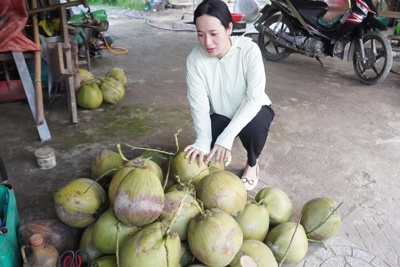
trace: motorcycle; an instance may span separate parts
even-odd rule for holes
[[[95,29],[101,32],[106,31],[108,30],[109,24],[108,20],[107,19],[107,15],[105,10],[98,10],[91,12],[89,7],[88,12],[82,12],[79,14],[72,14],[68,19],[68,24],[76,27],[91,28]]]
[[[352,0],[349,8],[345,9],[345,12],[330,23],[323,22],[322,18],[328,10],[333,9],[324,2],[318,1],[296,0],[271,0],[271,4],[267,4],[260,10],[260,14],[254,25],[259,33],[257,42],[264,58],[270,61],[277,62],[285,59],[292,53],[298,53],[315,58],[323,65],[320,59],[322,57],[337,57],[343,60],[347,52],[347,61],[352,61],[354,70],[361,82],[370,85],[376,84],[384,80],[390,72],[393,60],[392,49],[389,41],[381,32],[388,28],[376,18],[377,11],[370,0]]]
[[[73,9],[68,10],[69,16],[67,24],[81,29],[80,34],[81,38],[78,41],[78,47],[81,52],[83,48],[89,51],[90,56],[93,57],[100,55],[102,50],[103,44],[106,41],[108,45],[112,45],[113,39],[102,33],[107,31],[109,27],[109,24],[106,11],[104,10],[96,10],[91,12],[89,6],[87,12],[83,12],[80,8],[79,13],[75,14]]]

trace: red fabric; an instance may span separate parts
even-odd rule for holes
[[[41,49],[32,41],[23,35],[22,31],[26,25],[27,20],[28,16],[27,10],[25,4],[25,0],[0,0],[0,52],[7,52],[12,51],[17,52],[36,51]]]
[[[333,6],[338,7],[349,8],[349,4],[348,0],[324,0],[325,4],[326,2],[328,6]],[[333,21],[336,17],[344,14],[345,13],[341,11],[335,12],[337,11],[329,11],[323,16],[323,20],[326,22],[330,22]]]

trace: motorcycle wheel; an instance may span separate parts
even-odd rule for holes
[[[363,39],[364,47],[364,51],[367,58],[366,63],[362,62],[361,55],[361,50],[359,45],[356,46],[356,51],[353,58],[353,66],[356,73],[360,81],[366,84],[371,85],[377,84],[385,79],[389,73],[391,69],[393,60],[392,53],[392,49],[388,39],[384,37],[381,33],[371,31],[366,33]]]
[[[261,51],[264,58],[270,61],[277,62],[282,61],[290,55],[290,52],[284,47],[274,43],[268,36],[260,32],[258,36],[258,45]],[[282,19],[279,23],[278,21],[281,15],[274,15],[263,23],[263,30],[268,28],[275,31],[278,36],[283,32],[287,34],[294,35],[294,29],[292,25],[289,20],[284,17]]]

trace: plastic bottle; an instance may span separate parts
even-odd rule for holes
[[[57,267],[59,255],[57,250],[51,245],[45,243],[43,235],[39,234],[35,234],[30,237],[29,241],[32,252],[26,260],[24,256],[24,267]]]

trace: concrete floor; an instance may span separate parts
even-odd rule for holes
[[[343,203],[340,209],[344,223],[336,236],[327,242],[327,249],[313,243],[305,260],[293,266],[400,266],[400,193],[400,97],[399,76],[391,73],[386,80],[376,86],[365,86],[358,81],[350,63],[330,58],[321,59],[327,67],[322,67],[315,59],[293,55],[279,64],[265,61],[267,80],[266,91],[272,101],[276,116],[271,128],[265,149],[260,159],[261,181],[255,191],[267,185],[280,188],[288,194],[294,205],[293,221],[297,221],[302,207],[307,201],[315,197],[326,196]],[[196,34],[192,32],[171,30],[172,23],[191,16],[184,10],[168,10],[159,12],[142,14],[131,12],[109,12],[110,26],[108,33],[115,38],[115,45],[129,50],[127,55],[117,55],[105,50],[99,58],[92,59],[92,71],[96,77],[104,76],[113,65],[124,69],[128,78],[126,97],[117,106],[104,105],[95,111],[79,110],[79,124],[71,124],[65,93],[58,94],[50,107],[46,109],[45,115],[52,137],[51,141],[41,143],[28,106],[25,102],[0,103],[0,154],[3,158],[16,194],[21,221],[26,222],[38,219],[55,218],[52,195],[54,191],[72,179],[89,176],[91,159],[103,148],[114,149],[117,143],[175,151],[174,135],[180,128],[179,147],[184,147],[192,142],[195,136],[192,127],[185,91],[185,65],[186,57],[197,42]],[[45,146],[51,146],[56,150],[57,166],[49,170],[40,170],[35,162],[34,151]],[[245,153],[237,139],[233,148],[233,160],[228,169],[239,175],[245,164]],[[131,158],[141,153],[123,145],[123,152]],[[393,69],[398,70],[400,66],[396,60]]]

